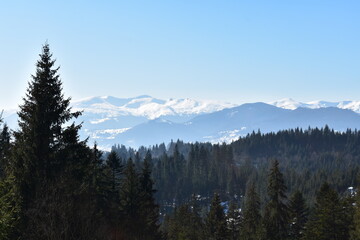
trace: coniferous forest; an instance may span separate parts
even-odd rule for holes
[[[360,239],[360,194],[356,194],[360,163],[360,132],[353,130],[337,132],[326,126],[320,129],[295,129],[265,134],[254,132],[230,144],[186,143],[179,140],[170,143],[135,149],[116,144],[109,153],[99,151],[96,145],[89,147],[86,139],[80,139],[78,132],[81,127],[74,122],[81,112],[73,112],[70,106],[70,99],[64,96],[59,71],[48,45],[45,44],[19,110],[19,129],[10,130],[5,123],[0,122],[0,239],[46,240],[57,239],[122,239],[135,240],[160,239],[179,240],[212,239],[281,240],[285,239],[322,240],[350,240]]]

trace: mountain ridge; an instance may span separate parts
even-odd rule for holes
[[[199,101],[187,98],[181,99],[171,99],[165,100],[154,98],[148,95],[142,95],[132,98],[119,98],[108,96],[92,97],[72,102],[73,110],[82,110],[83,114],[76,122],[82,122],[83,126],[80,132],[82,138],[89,137],[89,145],[96,141],[101,149],[110,149],[113,144],[122,144],[133,147],[146,146],[179,139],[189,142],[199,141],[204,142],[230,142],[253,131],[261,130],[263,133],[299,127],[303,128],[314,127],[321,127],[328,125],[338,131],[344,131],[348,128],[360,129],[360,102],[354,101],[331,102],[323,101],[314,101],[306,103],[297,102],[291,99],[284,99],[269,103],[260,102],[243,104],[239,105],[217,101]],[[16,113],[7,111],[4,115],[6,121],[12,129],[16,124]]]

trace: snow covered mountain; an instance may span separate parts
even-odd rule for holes
[[[305,129],[309,127],[324,127],[326,124],[337,131],[345,131],[349,128],[356,129],[360,129],[360,115],[350,110],[332,107],[315,109],[305,108],[299,108],[292,110],[280,108],[264,103],[252,103],[250,104],[244,104],[240,106],[198,116],[184,123],[176,123],[169,121],[158,119],[150,121],[136,126],[123,133],[118,135],[114,138],[115,142],[136,146],[143,145],[148,146],[154,143],[168,142],[179,139],[189,142],[193,142],[197,141],[204,142],[229,142],[254,131],[260,130],[264,133],[299,127]]]
[[[148,138],[148,141],[138,141],[136,136],[133,133],[131,139],[122,139],[129,134],[127,131],[134,132],[133,128],[147,123],[158,122],[170,122],[176,124],[182,124],[199,115],[209,113],[236,106],[235,104],[227,103],[216,101],[201,101],[190,99],[175,99],[161,100],[147,95],[143,95],[133,98],[119,98],[108,96],[87,98],[73,103],[73,109],[83,111],[83,115],[78,119],[83,122],[83,127],[81,131],[81,136],[90,136],[90,142],[96,141],[100,147],[109,149],[113,144],[120,143],[135,147],[147,143],[155,144],[158,141],[151,140],[153,135],[137,134],[143,139]],[[152,128],[153,131],[157,128]],[[120,134],[122,137],[119,139]]]
[[[199,101],[191,99],[178,99],[160,100],[147,95],[144,95],[133,98],[117,98],[109,96],[98,97],[94,97],[74,102],[72,107],[75,109],[83,110],[87,113],[105,114],[110,117],[121,116],[130,116],[145,117],[148,119],[155,119],[164,116],[174,116],[178,115],[180,116],[195,115],[212,112],[235,106],[235,104],[225,103],[214,101]]]
[[[307,108],[315,109],[319,108],[334,107],[342,109],[348,109],[358,113],[360,113],[360,101],[342,101],[336,102],[320,101],[300,102],[294,100],[290,98],[285,98],[287,99],[282,99],[278,101],[268,103],[270,104],[281,108],[294,110],[300,107]]]
[[[115,144],[123,144],[127,146],[137,147],[143,145],[147,146],[179,139],[190,142],[200,141],[219,142],[228,142],[236,139],[253,131],[269,132],[298,127],[304,128],[313,127],[322,127],[328,125],[338,131],[344,131],[348,128],[360,129],[360,102],[353,101],[333,102],[317,101],[304,103],[295,101],[291,99],[285,99],[267,104],[263,103],[249,103],[238,106],[234,104],[214,101],[199,101],[191,99],[175,99],[163,100],[144,95],[133,98],[118,98],[109,96],[103,97],[93,97],[73,102],[72,105],[74,110],[82,110],[83,114],[78,121],[84,123],[80,133],[82,138],[89,137],[90,146],[95,140],[101,148],[108,149]],[[16,128],[16,111],[7,111],[2,115],[11,128]]]

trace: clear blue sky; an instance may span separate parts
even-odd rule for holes
[[[65,95],[77,99],[90,96],[108,95],[127,97],[148,94],[158,98],[187,97],[198,99],[217,99],[236,103],[260,101],[269,101],[290,97],[300,101],[319,100],[360,100],[360,0],[330,1],[297,0],[271,1],[213,1],[209,0],[133,1],[27,1],[2,1],[0,8],[0,109],[14,107],[21,102],[30,76],[35,70],[35,64],[43,43],[47,40],[61,68],[60,72],[64,85]]]

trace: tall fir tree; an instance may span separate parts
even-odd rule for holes
[[[121,157],[120,159],[115,151],[111,151],[106,160],[106,166],[107,166],[110,173],[111,183],[111,187],[114,192],[118,192],[120,187],[120,180],[123,167],[121,164]]]
[[[16,197],[19,201],[19,216],[21,220],[17,227],[19,239],[45,239],[54,236],[65,238],[73,233],[74,228],[84,229],[87,223],[81,221],[85,219],[80,209],[74,212],[75,208],[84,208],[86,204],[78,205],[77,203],[85,196],[83,191],[84,187],[84,181],[88,174],[89,157],[90,151],[85,141],[79,141],[78,131],[81,126],[73,124],[66,127],[65,123],[79,116],[81,112],[72,112],[70,106],[70,98],[65,98],[62,92],[62,84],[58,72],[59,68],[55,64],[47,42],[43,48],[36,66],[36,72],[29,84],[25,97],[18,113],[18,119],[19,130],[14,132],[15,139],[11,163],[9,167],[16,186]],[[87,238],[81,235],[85,232],[79,231],[75,236],[79,239]],[[91,212],[88,208],[85,212]]]
[[[303,237],[305,230],[305,225],[307,221],[308,209],[305,203],[305,199],[304,199],[302,194],[298,191],[296,191],[292,196],[290,200],[289,209],[290,221],[289,226],[290,224],[289,235],[290,239],[297,240],[301,239]]]
[[[206,239],[213,240],[223,240],[228,239],[228,232],[226,218],[224,211],[224,209],[221,205],[221,203],[220,196],[216,193],[215,193],[211,202],[210,209],[205,220],[206,226]]]
[[[16,193],[16,189],[14,184],[14,180],[13,176],[8,174],[10,173],[7,170],[8,163],[10,156],[9,157],[10,149],[10,133],[9,129],[6,124],[2,125],[2,118],[0,113],[0,239],[8,240],[16,238],[16,235],[12,235],[17,231],[14,231],[18,221],[18,217],[19,207],[18,200],[19,199],[15,198]]]
[[[252,182],[248,182],[246,190],[245,199],[243,211],[243,218],[241,228],[241,240],[255,240],[260,239],[261,233],[261,225],[262,219],[260,211],[261,210],[260,205],[260,199],[256,191],[255,184]]]
[[[154,183],[151,176],[152,168],[152,157],[150,151],[147,151],[146,155],[144,159],[142,171],[140,178],[140,184],[141,190],[140,188],[141,204],[141,218],[143,221],[144,240],[155,240],[159,239],[160,240],[162,236],[159,229],[159,206],[155,202],[154,194],[157,192],[154,188]]]
[[[351,231],[351,238],[352,240],[356,240],[360,239],[360,196],[359,192],[358,192],[355,197],[354,215],[353,216],[353,227]]]
[[[2,128],[0,128],[0,175],[0,180],[5,178],[7,174],[7,170],[9,166],[10,152],[10,141],[11,137],[9,128],[8,128],[7,124],[3,124]],[[0,127],[2,122],[1,115],[0,116]]]
[[[240,236],[240,230],[242,221],[239,207],[238,206],[234,201],[231,201],[228,209],[226,217],[227,217],[227,223],[229,235],[229,240],[238,240]]]
[[[264,219],[265,233],[266,239],[271,240],[282,240],[288,238],[288,222],[289,218],[287,202],[286,189],[283,176],[279,168],[279,162],[275,159],[270,170],[268,184],[268,194],[269,200],[266,206],[265,210]]]
[[[329,184],[325,182],[321,187],[317,195],[316,200],[314,211],[306,225],[306,230],[304,238],[306,240],[345,240],[349,239],[349,229],[350,225],[346,218],[347,216],[344,206],[340,199],[338,194]]]
[[[141,215],[141,185],[139,175],[135,169],[135,165],[130,157],[127,163],[124,172],[124,178],[121,187],[121,196],[120,208],[121,214],[125,218],[121,219],[122,223],[122,227],[124,239],[140,240],[144,238],[144,233],[143,228],[139,229],[138,226],[140,226],[142,222]]]

